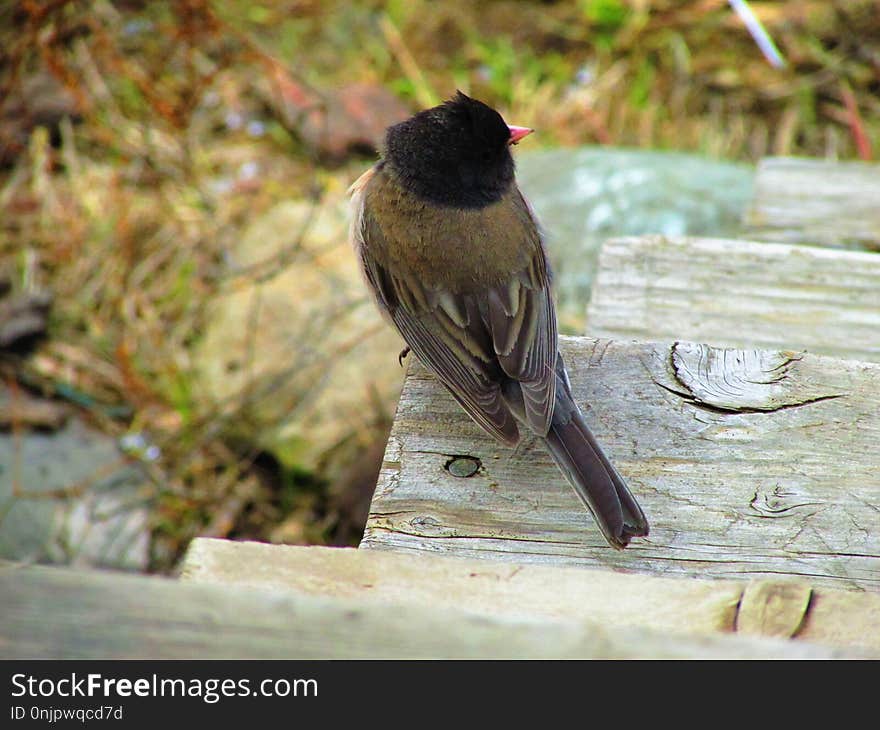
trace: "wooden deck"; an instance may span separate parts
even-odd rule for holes
[[[623,343],[585,338],[563,338],[562,345],[576,399],[585,406],[591,427],[638,497],[651,523],[651,534],[620,553],[609,548],[556,467],[537,444],[525,444],[515,452],[499,445],[476,427],[428,372],[414,363],[405,383],[361,547],[487,559],[613,569],[667,576],[736,579],[793,576],[818,586],[877,590],[880,586],[880,514],[877,509],[880,476],[880,365],[781,351],[731,351],[684,343]],[[467,470],[451,468],[458,460],[475,464],[474,474],[464,479]]]
[[[738,240],[646,236],[608,240],[601,250],[598,271],[588,311],[587,335],[625,340],[684,339],[726,347],[757,347],[802,350],[841,358],[880,362],[880,254]]]
[[[0,564],[0,658],[104,659],[315,658],[631,658],[640,656],[730,658],[760,657],[813,658],[872,655],[864,651],[748,636],[694,635],[654,631],[638,627],[605,627],[595,622],[499,617],[404,603],[366,603],[360,600],[314,596],[289,588],[250,587],[244,592],[240,585],[192,584],[161,578],[37,566],[23,567]],[[249,573],[253,566],[240,566]]]
[[[866,249],[880,252],[880,164],[860,162],[842,162],[803,158],[766,158],[759,164],[752,203],[746,214],[749,235],[759,240]]]
[[[209,539],[195,539],[183,564],[182,579],[245,589],[295,590],[313,596],[356,601],[364,605],[410,604],[441,610],[456,610],[497,618],[543,622],[570,621],[600,626],[621,638],[634,629],[660,635],[794,637],[799,641],[880,655],[880,593],[811,588],[807,582],[775,579],[749,582],[726,580],[676,579],[608,571],[479,560],[333,548],[280,546]],[[641,651],[651,653],[648,644]]]

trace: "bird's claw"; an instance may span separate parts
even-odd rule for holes
[[[399,353],[398,357],[399,365],[403,368],[403,361],[408,355],[411,351],[411,347],[407,346]]]

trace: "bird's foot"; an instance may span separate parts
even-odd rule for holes
[[[398,357],[399,365],[403,368],[403,360],[408,356],[411,351],[411,347],[407,346],[400,352]]]

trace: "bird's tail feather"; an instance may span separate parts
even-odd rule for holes
[[[554,412],[550,428],[544,440],[549,452],[584,504],[591,512],[609,544],[618,549],[625,548],[632,537],[646,536],[650,528],[642,510],[617,471],[602,451],[589,429],[583,416],[572,398],[567,379],[558,377]]]

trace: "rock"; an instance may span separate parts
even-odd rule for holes
[[[46,330],[48,314],[52,301],[52,297],[50,293],[43,291],[13,295],[0,299],[0,351],[14,348],[44,334]],[[4,293],[0,292],[0,298]]]
[[[644,234],[733,236],[739,231],[742,215],[751,198],[754,169],[748,165],[719,161],[688,154],[594,147],[575,148],[516,154],[520,185],[534,207],[545,232],[558,295],[560,324],[568,332],[582,332],[591,286],[596,270],[598,251],[604,239],[618,236]]]
[[[0,559],[57,563],[88,567],[104,567],[143,571],[148,567],[150,537],[145,499],[139,490],[146,480],[136,467],[123,461],[114,439],[95,430],[78,419],[70,419],[64,429],[50,433],[26,431],[17,435],[0,432]]]
[[[348,242],[348,199],[341,194],[313,211],[310,202],[283,201],[250,224],[232,257],[234,266],[246,269],[292,250],[288,264],[276,267],[271,277],[255,282],[253,276],[243,276],[241,285],[214,302],[197,360],[203,377],[202,395],[230,408],[248,402],[260,446],[276,454],[285,463],[337,475],[349,460],[352,443],[356,451],[385,436],[405,373],[396,360],[404,343],[380,317],[369,297]],[[346,450],[349,457],[334,458]]]
[[[58,129],[61,122],[65,117],[75,121],[80,118],[75,97],[52,74],[45,70],[40,69],[23,79],[18,88],[14,90],[10,103],[4,105],[0,114],[0,167],[11,166],[28,146],[28,139],[36,126],[47,127],[54,142],[60,137]]]
[[[319,92],[298,82],[279,65],[273,69],[273,89],[267,100],[279,110],[282,119],[321,160],[330,163],[340,163],[353,152],[375,152],[383,138],[386,128],[409,117],[412,113],[401,100],[385,88],[375,84],[360,83]]]

